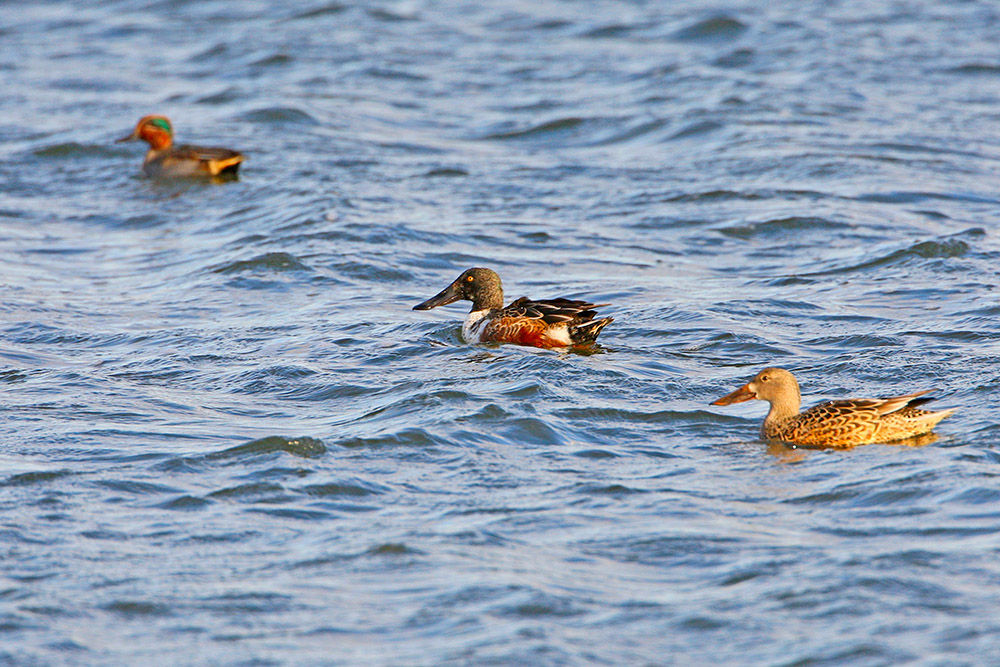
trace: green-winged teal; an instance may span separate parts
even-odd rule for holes
[[[229,149],[186,145],[173,146],[173,130],[170,122],[165,116],[151,115],[141,118],[132,133],[119,139],[118,142],[145,140],[150,146],[143,163],[143,173],[152,178],[235,176],[244,157],[241,153]]]

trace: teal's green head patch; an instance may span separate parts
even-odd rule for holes
[[[170,135],[172,135],[172,129],[169,122],[163,118],[154,118],[149,121],[150,124],[162,129]]]

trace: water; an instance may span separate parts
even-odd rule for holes
[[[990,664],[1000,655],[1000,567],[997,289],[1000,59],[995,48],[1000,12],[994,3],[812,3],[332,2],[127,1],[0,3],[0,195],[2,443],[0,453],[0,664],[438,665],[443,664],[768,664],[773,665]],[[838,451],[793,450],[755,440],[765,405],[708,406],[768,364],[795,370],[807,401],[936,389],[941,407],[959,407],[926,442]],[[466,306],[411,312],[468,266],[498,270],[510,298],[566,296],[613,303],[601,311],[616,318],[592,354],[464,345],[458,335]],[[140,177],[141,146],[112,144],[145,113],[170,115],[180,140],[233,147],[249,155],[239,182],[222,185],[151,182]]]

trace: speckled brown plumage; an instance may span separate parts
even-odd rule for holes
[[[831,447],[846,447],[905,439],[929,432],[940,421],[955,410],[931,411],[915,407],[933,399],[921,397],[929,392],[924,391],[883,399],[852,399],[829,401],[800,412],[801,399],[797,382],[792,374],[785,369],[769,368],[758,373],[753,380],[730,394],[715,401],[714,405],[724,405],[754,399],[767,400],[771,407],[761,429],[761,437],[770,440],[779,440],[796,444]]]

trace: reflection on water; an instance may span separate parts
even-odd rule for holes
[[[848,451],[856,447],[831,447],[804,445],[776,442],[767,442],[766,447],[766,452],[783,463],[796,463],[804,460],[810,451]],[[922,447],[936,442],[940,437],[937,433],[931,432],[910,438],[884,443],[867,445],[863,447]]]

